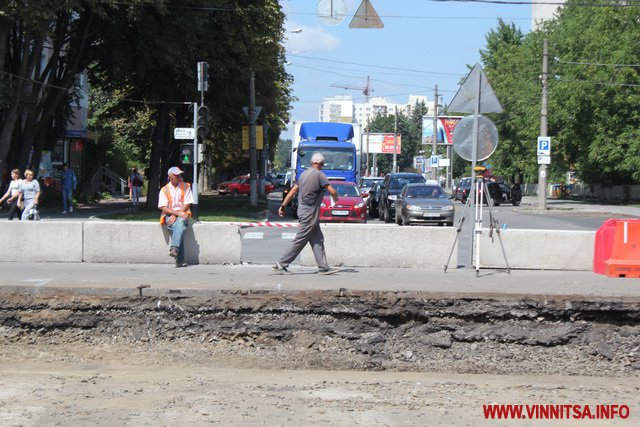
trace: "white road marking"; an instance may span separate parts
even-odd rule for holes
[[[282,237],[280,237],[284,240],[293,240],[295,238],[296,234],[297,233],[282,233]]]
[[[262,232],[248,232],[244,234],[243,239],[263,239],[264,235],[264,233]]]
[[[22,282],[33,283],[37,286],[42,286],[52,280],[53,279],[47,278],[43,279],[30,279],[22,280]]]

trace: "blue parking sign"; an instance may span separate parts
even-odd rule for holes
[[[438,167],[439,159],[440,158],[436,155],[432,155],[430,158],[430,165],[433,167]]]
[[[549,156],[551,153],[551,138],[549,137],[544,136],[539,136],[537,140],[537,155],[545,155]]]

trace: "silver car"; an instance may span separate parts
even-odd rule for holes
[[[412,223],[428,223],[441,224],[453,226],[454,218],[454,206],[446,194],[439,185],[433,185],[418,183],[408,184],[404,186],[396,201],[396,207],[395,222],[400,225],[409,225]]]

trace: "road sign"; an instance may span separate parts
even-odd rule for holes
[[[194,128],[174,128],[174,139],[188,139],[193,140],[195,137],[195,132]]]
[[[538,164],[550,164],[551,162],[551,156],[547,155],[538,155]]]
[[[438,167],[439,159],[440,158],[436,155],[431,155],[430,159],[430,163],[431,167]]]
[[[255,118],[257,119],[260,115],[262,108],[261,106],[256,106],[255,109]],[[249,116],[249,108],[247,107],[242,107],[244,113],[248,119],[252,119]]]
[[[539,136],[537,139],[537,155],[540,156],[550,156],[551,152],[551,138],[549,137],[544,136]]]

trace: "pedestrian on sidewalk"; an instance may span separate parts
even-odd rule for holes
[[[18,217],[20,220],[21,210],[19,205],[20,183],[21,185],[20,173],[20,169],[13,169],[11,172],[11,182],[10,182],[6,193],[0,199],[0,205],[5,199],[9,207],[8,220],[13,220],[14,217]]]
[[[139,203],[140,191],[143,184],[143,179],[136,167],[132,168],[132,169],[128,179],[128,183],[130,191],[130,199],[134,207],[137,207]]]
[[[73,213],[73,193],[77,186],[77,181],[75,173],[73,169],[69,168],[68,163],[63,163],[63,169],[61,173],[61,189],[62,195],[63,209],[62,214]]]
[[[182,174],[184,172],[177,167],[171,167],[168,171],[169,182],[160,190],[159,196],[158,207],[162,212],[160,220],[161,224],[165,225],[171,234],[170,248],[169,255],[176,259],[176,267],[186,267],[184,243],[184,234],[187,228],[191,214],[190,207],[193,202],[193,197],[190,184],[184,182]]]
[[[298,214],[300,225],[299,229],[289,248],[274,266],[273,270],[282,274],[289,273],[288,267],[299,254],[308,242],[310,243],[318,268],[318,274],[333,274],[339,270],[329,266],[326,257],[324,245],[324,237],[320,227],[320,217],[319,213],[325,190],[330,194],[335,203],[338,199],[338,193],[329,183],[328,179],[322,171],[325,161],[324,156],[320,153],[314,153],[311,159],[311,167],[301,174],[297,182],[291,189],[282,203],[278,211],[279,216],[284,216],[285,208],[298,192]]]
[[[28,168],[24,174],[25,179],[21,181],[19,197],[19,203],[24,202],[24,206],[21,217],[21,221],[30,220],[39,220],[39,216],[37,213],[37,209],[39,201],[40,191],[40,186],[38,181],[34,179],[34,172]]]

